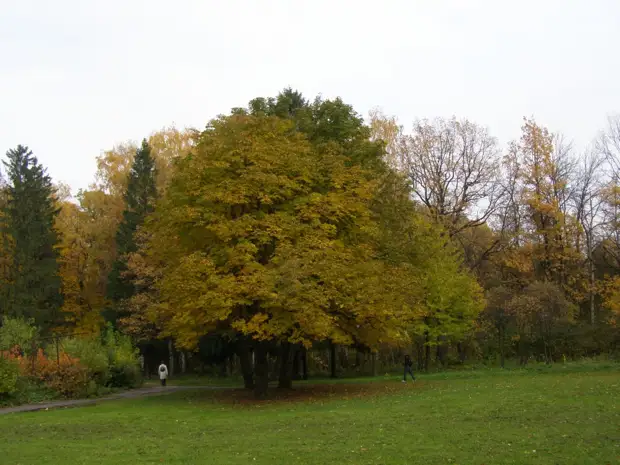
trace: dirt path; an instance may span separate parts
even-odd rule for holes
[[[171,386],[165,387],[158,386],[152,387],[136,389],[98,398],[73,400],[55,401],[38,404],[30,404],[14,407],[0,408],[0,415],[14,413],[29,412],[61,408],[66,408],[79,407],[98,404],[105,401],[146,397],[164,395],[185,390],[202,390],[225,389],[225,387],[207,386]]]

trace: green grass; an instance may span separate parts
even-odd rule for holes
[[[393,378],[366,384],[341,382],[316,391],[316,397],[309,397],[312,387],[306,385],[299,388],[295,399],[259,403],[247,402],[238,393],[186,391],[167,396],[104,403],[94,407],[0,416],[0,461],[1,465],[98,464],[330,464],[557,464],[620,464],[620,373],[616,364],[607,366],[587,365],[519,370],[471,370],[422,376],[416,385],[403,385]]]

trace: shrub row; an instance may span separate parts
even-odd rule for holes
[[[129,338],[119,334],[109,328],[99,337],[66,339],[57,346],[39,347],[34,354],[30,348],[34,344],[14,345],[7,351],[7,338],[2,339],[3,334],[0,327],[0,400],[18,399],[23,402],[23,393],[32,391],[38,393],[42,390],[60,397],[71,398],[96,395],[107,391],[111,388],[129,388],[138,386],[142,381],[137,349],[132,344]]]

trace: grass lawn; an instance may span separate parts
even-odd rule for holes
[[[395,379],[377,379],[367,383],[304,385],[282,398],[260,403],[251,402],[243,392],[185,391],[166,396],[110,402],[92,407],[0,416],[0,465],[97,464],[331,464],[562,464],[620,464],[620,372],[615,365],[603,369],[591,368],[514,371],[473,371],[423,376],[418,383],[403,385]]]

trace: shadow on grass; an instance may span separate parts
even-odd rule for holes
[[[503,369],[495,367],[472,366],[432,373],[416,373],[418,380],[415,384],[410,383],[401,383],[402,375],[398,373],[388,373],[375,377],[343,377],[334,379],[321,377],[314,377],[306,381],[294,381],[293,390],[281,390],[276,388],[277,382],[271,382],[267,399],[258,401],[254,398],[252,391],[242,389],[242,379],[237,377],[222,378],[218,377],[205,377],[189,375],[171,379],[169,386],[209,386],[227,388],[220,391],[203,391],[181,394],[209,402],[237,405],[247,405],[294,402],[311,402],[349,398],[357,398],[383,396],[409,389],[418,389],[424,386],[428,387],[442,381],[506,378],[512,378],[550,374],[555,375],[567,375],[583,373],[618,373],[620,369],[620,362],[610,361],[586,361],[550,364],[530,364],[523,367],[512,367]],[[144,386],[158,385],[158,381],[154,380]]]
[[[212,402],[225,405],[248,406],[294,403],[313,403],[337,400],[362,399],[370,399],[410,391],[422,387],[424,383],[403,383],[392,381],[379,381],[374,382],[340,383],[299,384],[290,389],[280,389],[273,387],[268,390],[267,398],[258,400],[254,397],[252,390],[242,389],[231,389],[219,391],[207,391],[189,393],[195,400]]]

